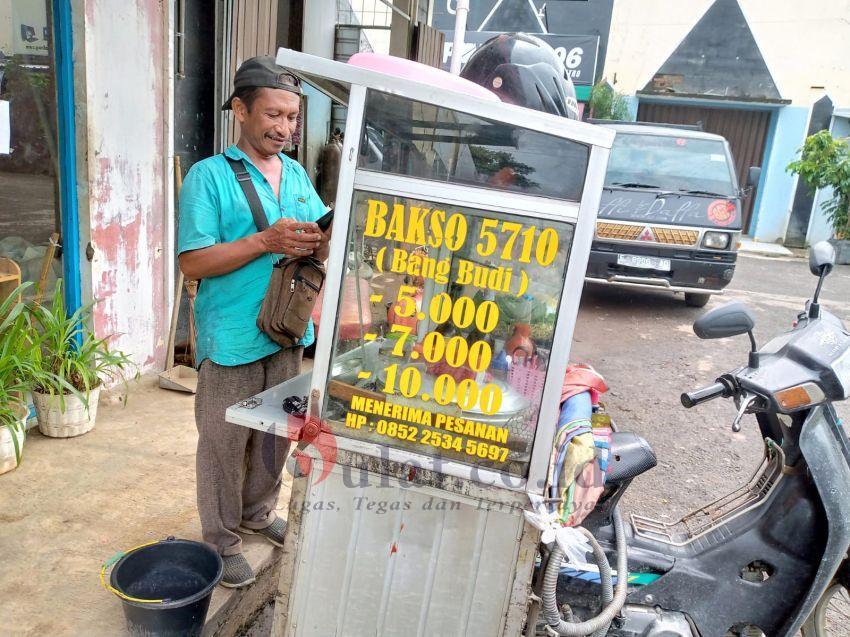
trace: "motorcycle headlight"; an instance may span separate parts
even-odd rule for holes
[[[729,247],[731,238],[730,234],[723,232],[717,232],[709,231],[704,234],[702,243],[703,247],[714,249],[723,250]]]

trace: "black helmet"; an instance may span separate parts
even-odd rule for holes
[[[578,120],[579,114],[575,90],[563,64],[551,46],[537,37],[523,33],[497,35],[486,42],[472,54],[461,73],[462,77],[485,87],[498,95],[502,101]]]

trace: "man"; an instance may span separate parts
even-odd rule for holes
[[[225,422],[225,408],[299,374],[303,349],[314,341],[312,323],[298,347],[281,348],[256,327],[256,318],[268,286],[273,264],[281,255],[327,257],[330,229],[323,234],[314,222],[326,211],[302,167],[281,153],[296,127],[301,95],[299,80],[266,56],[245,60],[234,77],[234,93],[221,109],[232,109],[240,125],[240,140],[223,153],[245,165],[271,227],[258,233],[247,198],[223,154],[196,163],[187,175],[180,194],[179,266],[187,278],[200,280],[195,310],[199,375],[195,409],[199,437],[196,460],[197,498],[204,540],[217,548],[224,560],[223,586],[242,587],[254,581],[254,573],[242,554],[239,532],[257,534],[281,547],[287,522],[274,514],[290,440]]]

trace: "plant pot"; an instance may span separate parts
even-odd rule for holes
[[[14,428],[14,434],[7,426],[0,426],[0,474],[8,472],[16,468],[19,463],[15,451],[15,440],[22,455],[25,437],[26,421],[29,413],[26,405],[18,405],[17,410],[19,417]]]
[[[24,403],[28,410],[28,415],[26,421],[26,431],[29,431],[37,427],[37,421],[32,394],[29,392],[24,393]]]
[[[845,265],[850,264],[850,239],[841,239],[833,238],[828,241],[834,246],[836,257],[836,264]]]
[[[49,437],[64,438],[78,436],[88,432],[94,427],[96,418],[100,391],[100,386],[91,390],[88,400],[88,408],[78,397],[71,395],[64,395],[64,410],[61,409],[60,396],[40,393],[36,391],[32,392],[37,414],[39,429],[42,434]]]

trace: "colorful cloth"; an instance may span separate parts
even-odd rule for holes
[[[604,476],[597,462],[590,461],[584,464],[581,472],[574,483],[573,490],[571,512],[566,522],[566,526],[578,526],[593,510],[604,489],[603,482]]]
[[[590,392],[590,399],[592,404],[598,404],[600,394],[607,392],[608,388],[603,377],[590,366],[583,364],[570,364],[567,369],[564,380],[561,401],[562,403],[572,396],[585,392]]]
[[[592,421],[594,405],[598,404],[599,395],[608,390],[604,379],[590,367],[582,365],[570,365],[565,378],[562,395],[562,403],[547,476],[548,484],[549,510],[556,513],[561,524],[571,526],[579,525],[593,509],[603,491],[605,477],[609,464],[611,430],[609,426],[593,427]]]
[[[592,430],[597,455],[596,458],[603,476],[603,483],[608,470],[610,454],[611,437],[613,433],[611,427],[598,427],[594,426]]]

